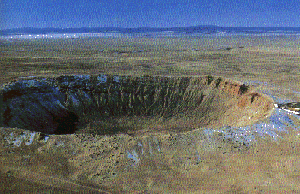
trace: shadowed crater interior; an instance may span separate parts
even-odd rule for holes
[[[251,87],[218,77],[207,76],[203,77],[176,77],[144,76],[140,77],[109,75],[75,75],[71,76],[62,76],[51,78],[39,78],[18,80],[5,84],[1,89],[3,104],[1,111],[2,121],[1,125],[7,127],[16,127],[49,134],[90,133],[105,135],[105,134],[126,133],[134,135],[157,132],[164,133],[185,131],[203,127],[239,126],[253,123],[269,114],[273,106],[272,100],[261,94],[253,92]]]

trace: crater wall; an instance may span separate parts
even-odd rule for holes
[[[1,89],[3,104],[1,113],[2,121],[1,125],[5,127],[14,127],[51,134],[63,134],[74,133],[78,128],[86,123],[83,118],[94,118],[105,122],[106,119],[120,117],[134,117],[171,119],[178,126],[178,130],[190,130],[203,127],[241,126],[253,123],[270,114],[273,108],[273,101],[266,96],[253,92],[251,87],[222,78],[209,76],[201,77],[171,77],[149,76],[136,77],[132,76],[106,75],[101,74],[96,76],[85,75],[63,76],[48,78],[37,78],[16,80],[5,85]],[[159,131],[160,129],[153,129]]]

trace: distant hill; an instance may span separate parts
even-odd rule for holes
[[[222,27],[211,25],[198,25],[200,26],[184,27],[174,27],[162,28],[146,27],[132,28],[110,27],[92,27],[70,28],[29,28],[31,27],[24,28],[20,28],[0,30],[0,35],[2,36],[22,34],[38,34],[61,33],[108,33],[112,32],[117,33],[159,33],[164,32],[183,33],[187,34],[198,33],[203,33],[208,34],[224,32],[227,33],[262,33],[275,32],[279,32],[300,33],[300,27],[296,28],[297,27]]]

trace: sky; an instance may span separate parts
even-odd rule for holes
[[[132,28],[141,27],[185,27],[201,25],[214,25],[226,27],[300,27],[300,0],[0,0],[0,29],[5,29],[27,27],[36,27],[40,28],[49,27],[69,28],[78,27],[128,27]]]

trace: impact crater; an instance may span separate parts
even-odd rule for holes
[[[154,133],[178,133],[200,128],[208,128],[228,126],[238,127],[252,124],[271,114],[273,107],[273,100],[265,95],[254,92],[252,87],[223,78],[210,76],[196,77],[187,76],[181,77],[151,76],[101,75],[67,75],[55,77],[36,77],[28,79],[19,79],[6,84],[1,89],[3,104],[1,112],[2,121],[1,126],[8,127],[14,127],[51,134],[90,133],[102,135],[110,135],[120,133],[125,133],[133,135],[142,135]]]

